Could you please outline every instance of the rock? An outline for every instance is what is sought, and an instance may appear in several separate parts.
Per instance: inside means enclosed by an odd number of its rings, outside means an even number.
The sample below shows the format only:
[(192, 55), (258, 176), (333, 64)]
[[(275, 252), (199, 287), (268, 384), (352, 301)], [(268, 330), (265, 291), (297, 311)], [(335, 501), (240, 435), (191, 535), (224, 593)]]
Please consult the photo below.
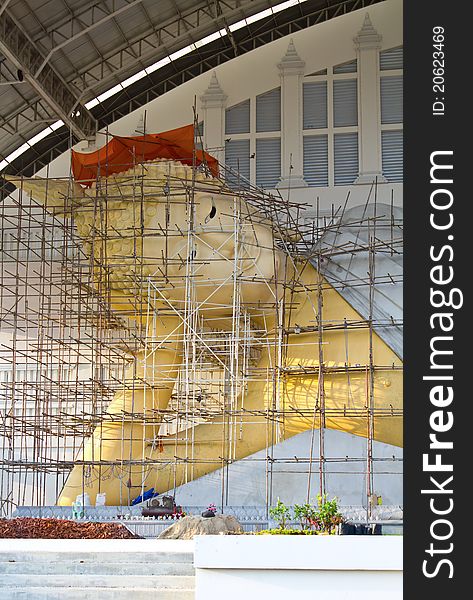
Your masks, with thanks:
[(178, 520), (177, 522), (165, 530), (159, 535), (159, 539), (191, 539), (196, 535), (213, 535), (233, 533), (241, 533), (243, 530), (240, 524), (234, 516), (230, 515), (217, 515), (212, 518), (207, 518), (200, 516), (187, 516)]

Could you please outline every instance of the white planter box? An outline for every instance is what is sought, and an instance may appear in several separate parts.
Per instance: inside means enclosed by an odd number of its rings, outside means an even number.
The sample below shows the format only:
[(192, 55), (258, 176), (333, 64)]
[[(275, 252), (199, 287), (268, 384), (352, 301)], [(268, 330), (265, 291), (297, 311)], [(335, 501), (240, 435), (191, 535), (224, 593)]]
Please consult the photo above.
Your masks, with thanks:
[(400, 600), (402, 596), (402, 537), (398, 536), (199, 536), (195, 538), (196, 600), (267, 600), (293, 599), (330, 600)]

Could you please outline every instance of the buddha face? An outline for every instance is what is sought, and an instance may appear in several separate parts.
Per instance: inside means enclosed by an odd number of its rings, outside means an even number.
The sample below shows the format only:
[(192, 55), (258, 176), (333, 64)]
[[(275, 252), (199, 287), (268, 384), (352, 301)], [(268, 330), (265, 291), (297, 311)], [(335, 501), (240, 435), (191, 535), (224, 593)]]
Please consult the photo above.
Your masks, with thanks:
[[(169, 159), (140, 164), (124, 173), (108, 176), (87, 191), (77, 186), (71, 207), (74, 222), (86, 255), (93, 257), (98, 277), (105, 277), (110, 288), (126, 295), (148, 294), (148, 285), (153, 286), (158, 295), (179, 307), (189, 298), (221, 312), (231, 305), (236, 288), (240, 298), (248, 307), (258, 307), (275, 302), (275, 280), (282, 261), (278, 251), (274, 251), (272, 229), (261, 222), (254, 209), (241, 198), (231, 194), (221, 181), (198, 171), (193, 177), (192, 168)], [(38, 194), (31, 188), (32, 196), (38, 199)]]

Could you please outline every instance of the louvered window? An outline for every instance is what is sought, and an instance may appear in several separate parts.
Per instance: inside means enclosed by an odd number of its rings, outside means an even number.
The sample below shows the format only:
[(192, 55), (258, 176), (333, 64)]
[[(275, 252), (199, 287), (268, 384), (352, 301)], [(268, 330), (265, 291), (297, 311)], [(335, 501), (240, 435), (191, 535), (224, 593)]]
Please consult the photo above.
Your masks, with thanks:
[(358, 176), (359, 167), (358, 164), (358, 133), (334, 134), (334, 179), (335, 185), (343, 185), (352, 184)]
[(391, 77), (382, 77), (380, 82), (381, 92), (381, 124), (403, 123), (403, 80), (402, 76), (393, 76)]
[(351, 126), (356, 126), (358, 121), (357, 96), (357, 81), (352, 79), (348, 80), (337, 80), (333, 82), (334, 122), (334, 127)]
[(256, 132), (265, 132), (280, 131), (281, 127), (281, 91), (279, 87), (261, 95), (256, 97)]
[(389, 182), (401, 182), (403, 179), (403, 131), (398, 131), (389, 130), (381, 132), (382, 148), (382, 164), (383, 174)]
[(403, 69), (403, 47), (397, 47), (380, 52), (380, 71), (388, 70)]
[(306, 74), (305, 77), (317, 76), (326, 75), (327, 75), (327, 69), (323, 69), (312, 73)]
[(303, 86), (303, 129), (318, 129), (327, 127), (327, 81), (322, 82), (304, 83)]
[(231, 186), (237, 186), (246, 187), (250, 176), (250, 140), (230, 140), (225, 143), (225, 162), (228, 169), (226, 176), (227, 183)]
[(304, 178), (309, 186), (328, 186), (328, 135), (311, 135), (309, 136), (304, 136), (303, 141)]
[(351, 73), (355, 73), (357, 70), (357, 61), (353, 60), (333, 67), (333, 73), (336, 74)]
[(247, 100), (225, 110), (225, 130), (226, 134), (250, 133), (250, 99)]
[(275, 188), (280, 179), (281, 171), (281, 143), (280, 138), (264, 138), (256, 140), (256, 185), (265, 188)]

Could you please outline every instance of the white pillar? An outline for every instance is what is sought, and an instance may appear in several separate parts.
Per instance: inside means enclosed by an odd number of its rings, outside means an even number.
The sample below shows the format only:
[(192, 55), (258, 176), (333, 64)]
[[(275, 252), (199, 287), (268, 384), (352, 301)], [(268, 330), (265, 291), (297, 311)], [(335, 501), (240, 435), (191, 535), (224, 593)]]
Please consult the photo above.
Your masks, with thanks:
[(370, 183), (377, 177), (379, 181), (386, 181), (382, 174), (380, 118), (379, 67), (379, 51), (381, 47), (382, 36), (378, 34), (372, 24), (368, 13), (366, 13), (363, 25), (354, 40), (358, 63), (358, 94), (359, 116), (359, 176), (356, 183)]
[(303, 177), (303, 166), (302, 113), (303, 109), (302, 94), (302, 80), (304, 73), (305, 62), (299, 56), (291, 38), (286, 54), (278, 65), (280, 71), (281, 89), (281, 142), (282, 146), (281, 169), (281, 177), (277, 188), (282, 189), (301, 187), (308, 187)]
[(202, 109), (202, 115), (204, 123), (204, 131), (203, 140), (205, 149), (220, 162), (224, 162), (225, 109), (227, 97), (220, 85), (214, 71), (211, 77), (210, 83), (206, 91), (200, 96), (200, 100)]

